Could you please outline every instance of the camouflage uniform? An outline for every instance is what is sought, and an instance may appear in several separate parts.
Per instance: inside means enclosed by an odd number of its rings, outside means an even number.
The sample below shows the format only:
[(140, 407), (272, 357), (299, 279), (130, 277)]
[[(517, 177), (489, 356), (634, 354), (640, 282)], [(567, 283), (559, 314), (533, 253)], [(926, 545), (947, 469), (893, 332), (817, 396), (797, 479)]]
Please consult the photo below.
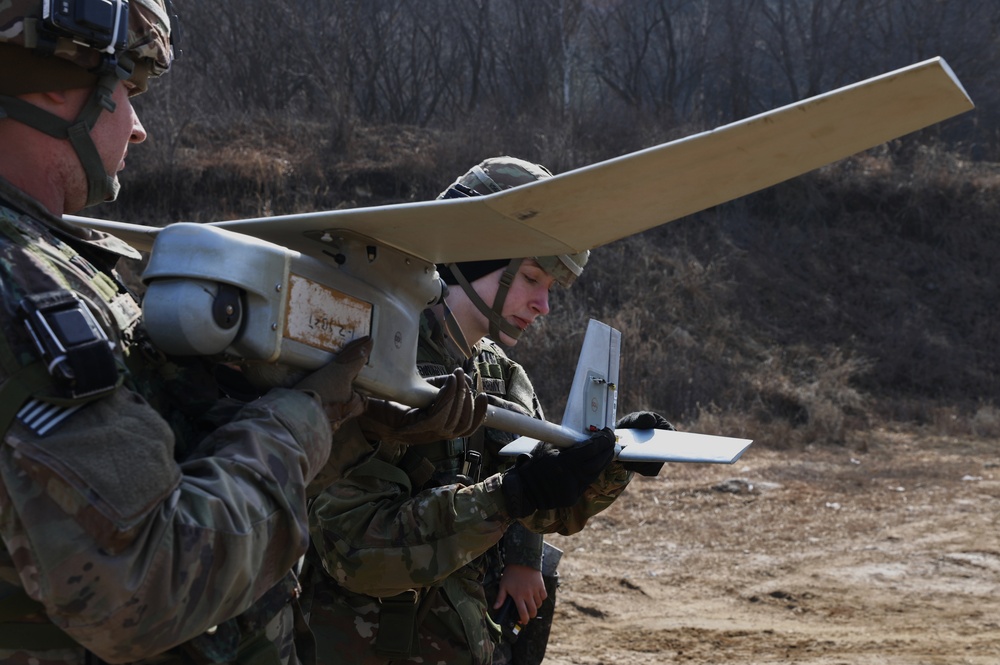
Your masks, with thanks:
[[(311, 573), (306, 582), (310, 625), (315, 634), (320, 662), (333, 662), (337, 657), (352, 663), (422, 662), (477, 665), (490, 664), (499, 630), (488, 614), (483, 582), (487, 572), (499, 566), (497, 545), (515, 522), (507, 515), (497, 474), (478, 482), (453, 482), (465, 441), (416, 446), (412, 448), (383, 442), (374, 445), (366, 458), (318, 496), (309, 514), (314, 546), (310, 550)], [(463, 366), (481, 381), (481, 388), (498, 392), (540, 418), (541, 410), (526, 372), (487, 339), (474, 348), (474, 362), (466, 361), (443, 337), (433, 314), (427, 311), (422, 320), (418, 358), (427, 376)], [(573, 508), (537, 512), (521, 522), (530, 532), (571, 534), (580, 531), (588, 519), (608, 506), (623, 491), (632, 475), (614, 462)], [(494, 454), (511, 436), (491, 429), (486, 434), (484, 470), (492, 474), (502, 465)], [(523, 559), (529, 565), (537, 565), (537, 551)], [(531, 539), (539, 549), (540, 538)]]
[[(421, 374), (425, 376), (442, 375), (461, 365), (477, 383), (479, 390), (526, 408), (525, 413), (539, 419), (544, 419), (542, 408), (522, 367), (507, 356), (499, 345), (487, 338), (480, 341), (473, 359), (465, 360), (455, 356), (432, 314), (428, 313), (423, 319), (424, 329), (418, 348), (418, 361)], [(486, 477), (502, 470), (512, 463), (512, 459), (499, 455), (499, 451), (518, 436), (512, 433), (484, 426), (468, 440), (443, 441), (434, 446), (421, 446), (420, 452), (434, 464), (438, 474), (444, 477), (456, 473), (468, 450), (482, 454), (482, 476)], [(542, 571), (543, 535), (531, 531), (519, 522), (514, 522), (507, 530), (500, 542), (481, 556), (485, 569), (483, 580), (488, 608), (492, 608), (497, 596), (503, 571), (507, 565), (519, 565)], [(543, 653), (554, 607), (555, 579), (545, 578), (548, 596), (539, 609), (539, 616), (523, 627), (516, 644), (522, 652), (529, 642), (540, 642), (537, 646)], [(492, 665), (505, 665), (514, 661), (513, 646), (505, 634), (495, 644)]]
[[(308, 537), (304, 487), (326, 461), (332, 428), (316, 395), (280, 388), (249, 404), (220, 401), (213, 380), (199, 360), (180, 364), (159, 357), (143, 341), (138, 305), (112, 269), (120, 255), (138, 259), (138, 252), (110, 236), (80, 230), (49, 214), (37, 203), (0, 178), (0, 375), (5, 428), (0, 460), (0, 662), (45, 665), (105, 662), (233, 662), (240, 647), (248, 657), (281, 652), (286, 661), (296, 656), (285, 627), (295, 621), (290, 604), (298, 582), (288, 573), (307, 547)], [(118, 375), (118, 385), (91, 399), (64, 399), (45, 370), (17, 310), (25, 296), (53, 291), (71, 292), (83, 301), (112, 343), (112, 377)], [(16, 411), (26, 399), (38, 400), (41, 416), (27, 408)], [(188, 641), (168, 656), (155, 655)], [(267, 638), (286, 635), (275, 644)], [(262, 638), (249, 644), (248, 634)]]

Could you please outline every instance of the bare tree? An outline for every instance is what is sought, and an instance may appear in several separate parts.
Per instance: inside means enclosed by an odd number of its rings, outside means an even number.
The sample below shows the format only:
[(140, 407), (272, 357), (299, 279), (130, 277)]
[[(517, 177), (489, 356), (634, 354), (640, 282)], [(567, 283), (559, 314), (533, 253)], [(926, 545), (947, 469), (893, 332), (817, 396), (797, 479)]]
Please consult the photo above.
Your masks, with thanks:
[(592, 14), (590, 25), (596, 41), (591, 67), (603, 85), (629, 107), (657, 118), (667, 125), (680, 124), (691, 119), (688, 115), (699, 103), (699, 82), (704, 74), (708, 24), (706, 4), (689, 0), (642, 0), (634, 2), (620, 3), (607, 10)]
[(837, 79), (836, 73), (830, 77), (830, 72), (842, 71), (841, 56), (847, 49), (842, 47), (853, 42), (854, 34), (848, 27), (848, 9), (863, 4), (863, 0), (773, 0), (760, 4), (765, 25), (771, 29), (764, 35), (763, 44), (774, 65), (781, 73), (788, 85), (788, 96), (794, 100), (815, 96), (830, 86), (830, 79)]
[(569, 133), (582, 119), (610, 130), (617, 123), (665, 128), (712, 127), (937, 55), (946, 57), (980, 105), (976, 113), (946, 126), (953, 139), (979, 144), (983, 154), (999, 151), (1000, 121), (997, 116), (1000, 4), (992, 0), (586, 0), (292, 0), (218, 0), (212, 3), (175, 0), (181, 19), (184, 54), (177, 67), (184, 77), (168, 83), (187, 107), (172, 110), (177, 127), (202, 117), (280, 115), (331, 123), (343, 134), (360, 123), (399, 123), (435, 127), (509, 122), (509, 132), (527, 135), (526, 127), (542, 123)]

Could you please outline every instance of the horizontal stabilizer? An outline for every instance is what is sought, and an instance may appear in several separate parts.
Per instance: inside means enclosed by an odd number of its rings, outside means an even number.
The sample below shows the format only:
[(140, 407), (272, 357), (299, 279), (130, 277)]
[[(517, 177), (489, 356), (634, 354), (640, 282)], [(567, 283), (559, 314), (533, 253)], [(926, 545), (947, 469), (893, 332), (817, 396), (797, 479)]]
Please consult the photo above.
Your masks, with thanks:
[(529, 454), (540, 441), (532, 437), (522, 436), (502, 448), (498, 453), (505, 456), (514, 456), (522, 454)]
[[(751, 444), (753, 440), (666, 430), (650, 430), (615, 429), (618, 442), (616, 449), (618, 460), (624, 462), (674, 462), (731, 464), (738, 460)], [(528, 437), (520, 437), (500, 450), (500, 455), (511, 456), (530, 453), (539, 440)]]
[(618, 460), (624, 462), (656, 461), (669, 462), (691, 462), (731, 464), (738, 460), (746, 449), (752, 444), (751, 440), (695, 433), (664, 430), (649, 430), (617, 429), (615, 433), (622, 448), (618, 455)]

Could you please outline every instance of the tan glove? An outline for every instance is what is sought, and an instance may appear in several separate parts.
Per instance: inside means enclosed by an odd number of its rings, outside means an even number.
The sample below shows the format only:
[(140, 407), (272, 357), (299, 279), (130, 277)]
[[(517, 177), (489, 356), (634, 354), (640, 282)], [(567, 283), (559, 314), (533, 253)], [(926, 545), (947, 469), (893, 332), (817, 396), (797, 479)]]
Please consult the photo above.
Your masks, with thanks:
[(457, 369), (442, 380), (437, 378), (433, 383), (441, 386), (438, 396), (430, 406), (418, 409), (406, 407), (389, 401), (366, 397), (365, 413), (359, 418), (359, 425), (369, 438), (412, 445), (469, 436), (481, 426), (485, 418), (488, 402), (485, 393), (476, 394), (471, 388), (462, 369)]
[(346, 421), (363, 413), (364, 409), (364, 398), (353, 388), (353, 383), (367, 361), (372, 348), (372, 341), (369, 336), (348, 343), (332, 361), (303, 378), (294, 387), (299, 390), (310, 391), (318, 395), (330, 421), (331, 427), (334, 432)]

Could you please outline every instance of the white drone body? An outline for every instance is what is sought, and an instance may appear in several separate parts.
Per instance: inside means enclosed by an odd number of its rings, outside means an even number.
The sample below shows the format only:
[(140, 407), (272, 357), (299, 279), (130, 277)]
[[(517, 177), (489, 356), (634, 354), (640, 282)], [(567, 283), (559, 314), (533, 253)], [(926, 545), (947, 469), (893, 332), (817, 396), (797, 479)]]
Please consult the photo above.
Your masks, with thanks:
[[(435, 265), (350, 232), (305, 234), (316, 246), (305, 253), (211, 225), (182, 223), (168, 226), (159, 233), (142, 279), (148, 285), (143, 301), (143, 314), (150, 337), (164, 352), (180, 355), (224, 356), (249, 362), (279, 363), (306, 370), (320, 367), (348, 342), (365, 336), (373, 337), (373, 351), (357, 382), (365, 392), (410, 405), (426, 405), (438, 392), (418, 375), (415, 363), (420, 311), (441, 299), (442, 287)], [(227, 285), (240, 293), (236, 299), (220, 294)]]
[[(372, 355), (358, 378), (358, 386), (371, 394), (413, 406), (427, 406), (438, 392), (417, 375), (415, 362), (420, 311), (441, 299), (443, 287), (434, 264), (454, 262), (583, 252), (759, 190), (974, 108), (971, 101), (945, 61), (936, 58), (706, 132), (486, 196), (198, 224), (178, 223), (164, 229), (78, 217), (69, 220), (111, 234), (152, 253), (143, 280), (148, 286), (143, 305), (146, 326), (155, 343), (168, 353), (227, 356), (249, 362), (281, 363), (304, 369), (320, 367), (350, 340), (369, 335), (374, 339)], [(733, 462), (749, 444), (749, 440), (671, 432), (646, 433), (620, 432), (621, 459), (633, 454), (644, 460)], [(486, 421), (492, 426), (564, 446), (588, 438), (578, 417), (560, 426), (491, 408)], [(654, 439), (673, 441), (666, 449), (651, 445)]]

